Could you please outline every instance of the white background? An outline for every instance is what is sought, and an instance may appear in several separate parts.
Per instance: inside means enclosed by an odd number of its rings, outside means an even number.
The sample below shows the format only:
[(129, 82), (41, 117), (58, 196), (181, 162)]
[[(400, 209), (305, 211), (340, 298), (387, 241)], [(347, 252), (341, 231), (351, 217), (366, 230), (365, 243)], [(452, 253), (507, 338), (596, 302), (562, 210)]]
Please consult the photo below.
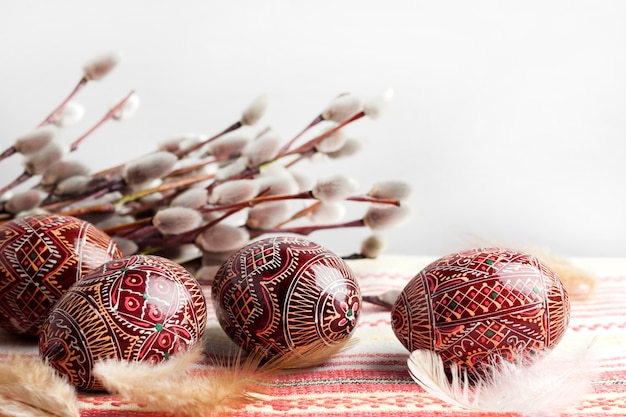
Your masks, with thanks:
[[(388, 232), (388, 252), (402, 254), (442, 254), (481, 240), (512, 245), (542, 245), (564, 255), (626, 255), (626, 147), (626, 2), (616, 1), (314, 1), (18, 1), (0, 0), (0, 146), (10, 146), (14, 138), (38, 124), (80, 78), (82, 65), (96, 55), (113, 50), (120, 53), (123, 61), (104, 81), (91, 83), (76, 100), (88, 109), (83, 123), (64, 132), (68, 143), (106, 112), (112, 103), (134, 88), (143, 102), (135, 117), (121, 123), (109, 123), (80, 147), (78, 155), (99, 168), (123, 162), (153, 150), (157, 141), (188, 132), (213, 134), (237, 120), (242, 109), (260, 93), (269, 94), (270, 108), (260, 125), (271, 125), (286, 139), (304, 127), (335, 95), (347, 91), (368, 97), (392, 87), (396, 93), (390, 110), (378, 121), (362, 120), (350, 127), (351, 134), (365, 138), (369, 147), (354, 157), (332, 163), (302, 165), (298, 170), (316, 175), (346, 173), (358, 180), (364, 192), (378, 180), (402, 179), (412, 183), (414, 216), (403, 228)], [(367, 233), (364, 229), (310, 235), (343, 255), (355, 250)], [(20, 171), (19, 158), (0, 163), (1, 180), (8, 181)]]

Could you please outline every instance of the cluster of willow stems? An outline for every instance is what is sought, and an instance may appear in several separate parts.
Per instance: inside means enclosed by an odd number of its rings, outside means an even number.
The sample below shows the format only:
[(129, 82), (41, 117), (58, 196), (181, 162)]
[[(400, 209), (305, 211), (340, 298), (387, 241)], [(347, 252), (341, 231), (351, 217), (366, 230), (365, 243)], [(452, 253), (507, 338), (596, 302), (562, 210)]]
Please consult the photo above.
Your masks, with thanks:
[[(341, 158), (351, 156), (361, 148), (360, 142), (346, 134), (344, 127), (364, 117), (377, 118), (391, 97), (390, 91), (367, 102), (352, 94), (343, 94), (336, 97), (299, 133), (285, 143), (272, 128), (254, 129), (267, 107), (267, 96), (257, 97), (243, 110), (238, 120), (212, 136), (188, 135), (162, 141), (155, 150), (145, 155), (98, 172), (92, 172), (87, 162), (71, 158), (82, 142), (105, 122), (130, 118), (139, 104), (133, 90), (117, 103), (97, 122), (68, 146), (58, 139), (61, 128), (80, 121), (84, 110), (73, 99), (85, 86), (106, 76), (118, 63), (117, 55), (108, 53), (84, 65), (82, 78), (68, 96), (33, 130), (19, 137), (0, 156), (0, 161), (15, 154), (22, 154), (24, 171), (0, 189), (0, 221), (5, 222), (17, 217), (35, 213), (56, 213), (84, 219), (105, 231), (114, 239), (124, 254), (143, 253), (165, 256), (190, 268), (200, 278), (210, 279), (216, 268), (234, 251), (260, 236), (271, 234), (308, 235), (314, 231), (353, 227), (367, 227), (374, 233), (362, 242), (360, 250), (348, 257), (376, 257), (383, 249), (385, 242), (378, 232), (406, 220), (409, 208), (402, 203), (410, 194), (409, 186), (401, 181), (386, 181), (373, 185), (367, 193), (359, 193), (359, 185), (351, 178), (338, 175), (313, 181), (290, 168), (309, 158)], [(342, 219), (349, 201), (368, 204), (362, 217), (347, 221)], [(23, 191), (19, 185), (32, 178), (38, 178), (37, 184)]]

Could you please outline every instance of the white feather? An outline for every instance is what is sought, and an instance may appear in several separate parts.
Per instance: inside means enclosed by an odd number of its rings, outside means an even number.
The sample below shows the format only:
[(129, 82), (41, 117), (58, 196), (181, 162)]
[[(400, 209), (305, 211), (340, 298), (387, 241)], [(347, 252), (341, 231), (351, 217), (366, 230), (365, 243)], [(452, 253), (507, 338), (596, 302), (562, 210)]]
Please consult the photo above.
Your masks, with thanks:
[[(425, 350), (414, 351), (408, 359), (409, 371), (414, 380), (430, 394), (446, 402), (468, 409), (473, 409), (485, 412), (512, 412), (531, 417), (538, 417), (554, 415), (581, 400), (582, 396), (589, 390), (594, 367), (591, 344), (581, 349), (562, 348), (544, 352), (533, 357), (532, 364), (520, 361), (512, 362), (505, 361), (490, 368), (486, 375), (475, 382), (470, 382), (466, 373), (454, 365), (446, 372), (442, 360), (436, 353)], [(448, 373), (453, 377), (448, 380)]]

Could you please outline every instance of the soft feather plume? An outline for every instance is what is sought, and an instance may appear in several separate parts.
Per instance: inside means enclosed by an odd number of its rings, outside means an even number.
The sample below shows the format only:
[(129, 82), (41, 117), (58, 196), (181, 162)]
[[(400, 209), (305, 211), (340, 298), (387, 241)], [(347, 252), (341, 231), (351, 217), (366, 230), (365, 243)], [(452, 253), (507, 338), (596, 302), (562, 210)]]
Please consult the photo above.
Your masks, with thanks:
[(582, 349), (573, 349), (563, 348), (541, 353), (534, 357), (531, 364), (524, 361), (504, 361), (489, 368), (484, 377), (470, 383), (467, 372), (462, 371), (454, 364), (447, 370), (438, 354), (427, 350), (415, 350), (408, 359), (409, 370), (413, 379), (430, 394), (446, 402), (468, 409), (474, 409), (486, 412), (513, 412), (530, 417), (539, 417), (557, 414), (567, 407), (575, 404), (590, 387), (594, 361), (591, 357), (591, 344)]
[(239, 351), (232, 357), (219, 358), (217, 367), (203, 367), (200, 372), (190, 372), (193, 366), (200, 363), (202, 352), (198, 347), (187, 352), (178, 354), (167, 361), (157, 364), (108, 360), (95, 364), (94, 373), (102, 382), (109, 392), (119, 394), (127, 400), (145, 405), (163, 412), (169, 412), (177, 415), (198, 416), (237, 409), (260, 399), (260, 394), (267, 393), (269, 380), (287, 369), (316, 366), (353, 344), (346, 342), (329, 345), (311, 345), (263, 362), (263, 352), (257, 352), (244, 357), (243, 352)]
[(52, 417), (79, 417), (77, 398), (74, 388), (63, 379), (49, 366), (38, 358), (16, 353), (11, 353), (6, 360), (0, 364), (0, 415), (15, 417)]

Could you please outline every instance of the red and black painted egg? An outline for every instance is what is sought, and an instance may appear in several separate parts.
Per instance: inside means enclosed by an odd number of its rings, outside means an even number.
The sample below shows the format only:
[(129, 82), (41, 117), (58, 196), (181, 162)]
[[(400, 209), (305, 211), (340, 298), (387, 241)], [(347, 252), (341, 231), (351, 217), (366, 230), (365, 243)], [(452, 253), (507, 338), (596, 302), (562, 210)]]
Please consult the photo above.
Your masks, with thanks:
[(54, 214), (40, 214), (17, 218), (0, 225), (0, 327), (14, 333), (35, 336), (39, 331), (41, 325), (52, 308), (69, 287), (84, 276), (88, 272), (106, 262), (121, 257), (121, 253), (109, 236), (89, 223), (73, 217)]
[(343, 259), (320, 245), (300, 237), (276, 236), (252, 242), (232, 255), (218, 270), (212, 288), (213, 304), (220, 324), (226, 333), (236, 344), (249, 351), (254, 351), (268, 358), (281, 355), (311, 346), (324, 346), (346, 341), (356, 327), (362, 301), (359, 287), (353, 272)]
[(206, 325), (206, 303), (201, 287), (193, 276), (181, 266), (165, 258), (154, 256), (134, 255), (115, 260), (96, 268), (75, 284), (63, 295), (46, 320), (41, 330), (39, 347), (41, 356), (73, 385), (83, 390), (102, 390), (102, 385), (92, 374), (93, 365), (98, 361), (109, 358), (132, 361), (137, 360), (158, 363), (179, 351), (188, 349), (200, 341)]
[(447, 367), (454, 363), (462, 370), (466, 370), (471, 377), (483, 374), (485, 364), (492, 365), (502, 360), (516, 360), (530, 358), (535, 353), (554, 347), (562, 338), (569, 322), (569, 297), (558, 276), (538, 259), (532, 255), (505, 248), (485, 248), (459, 252), (441, 258), (428, 265), (408, 283), (397, 299), (392, 310), (392, 325), (396, 336), (409, 351), (419, 350), (430, 350), (438, 354)]

